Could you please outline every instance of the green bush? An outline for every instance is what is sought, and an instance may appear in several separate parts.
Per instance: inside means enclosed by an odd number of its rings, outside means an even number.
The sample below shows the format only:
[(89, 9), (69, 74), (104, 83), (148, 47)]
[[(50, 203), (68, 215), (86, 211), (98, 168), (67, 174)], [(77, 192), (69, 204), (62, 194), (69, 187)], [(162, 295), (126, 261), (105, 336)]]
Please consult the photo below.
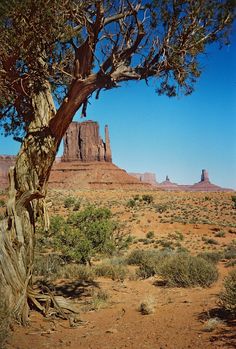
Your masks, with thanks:
[(218, 272), (215, 266), (211, 263), (200, 257), (192, 256), (185, 254), (176, 254), (164, 259), (159, 271), (159, 274), (166, 279), (169, 286), (186, 287), (196, 286), (209, 287), (213, 282), (217, 280), (218, 276)]
[(75, 198), (71, 196), (70, 196), (66, 198), (65, 197), (64, 203), (64, 207), (66, 208), (70, 208), (74, 206), (76, 202), (76, 198)]
[(104, 208), (97, 208), (93, 206), (90, 206), (81, 211), (71, 214), (66, 221), (61, 217), (57, 216), (53, 218), (49, 234), (53, 235), (54, 247), (60, 252), (70, 261), (74, 261), (80, 263), (90, 262), (91, 258), (96, 254), (112, 255), (128, 247), (128, 246), (132, 240), (130, 236), (123, 233), (122, 228), (118, 223), (112, 220), (111, 210)]
[(219, 296), (221, 305), (227, 310), (228, 310), (233, 313), (234, 316), (236, 316), (236, 269), (233, 269), (225, 279), (224, 282), (224, 289)]

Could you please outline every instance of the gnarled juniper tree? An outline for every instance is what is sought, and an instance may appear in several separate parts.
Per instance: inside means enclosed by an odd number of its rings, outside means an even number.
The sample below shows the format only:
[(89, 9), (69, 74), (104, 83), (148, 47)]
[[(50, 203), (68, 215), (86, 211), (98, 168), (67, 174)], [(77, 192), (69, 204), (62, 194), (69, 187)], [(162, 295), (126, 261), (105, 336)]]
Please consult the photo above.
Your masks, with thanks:
[(28, 314), (29, 299), (44, 310), (31, 286), (34, 255), (35, 225), (38, 217), (43, 214), (44, 201), (49, 174), (60, 142), (75, 113), (80, 109), (85, 115), (87, 102), (94, 92), (98, 98), (100, 91), (117, 87), (121, 81), (155, 79), (157, 93), (174, 96), (181, 91), (185, 94), (191, 94), (194, 83), (201, 73), (198, 61), (199, 55), (205, 52), (207, 45), (216, 42), (227, 43), (233, 19), (234, 0), (134, 0), (85, 0), (0, 0), (0, 123), (6, 134), (13, 134), (21, 143), (21, 148), (17, 156), (15, 167), (9, 171), (9, 197), (6, 216), (0, 227), (0, 277), (10, 309), (14, 316), (25, 324)]

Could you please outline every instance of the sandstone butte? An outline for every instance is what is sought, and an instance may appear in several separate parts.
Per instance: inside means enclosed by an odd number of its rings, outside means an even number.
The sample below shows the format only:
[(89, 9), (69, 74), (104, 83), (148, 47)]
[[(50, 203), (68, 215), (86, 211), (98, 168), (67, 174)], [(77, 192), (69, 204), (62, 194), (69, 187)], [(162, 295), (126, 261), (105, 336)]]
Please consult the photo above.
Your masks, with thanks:
[[(72, 122), (63, 138), (64, 150), (62, 157), (55, 160), (49, 180), (49, 187), (53, 188), (70, 189), (145, 189), (175, 191), (232, 191), (232, 189), (222, 188), (210, 182), (208, 174), (206, 170), (202, 170), (201, 181), (192, 185), (179, 185), (170, 181), (167, 175), (165, 181), (158, 184), (154, 173), (132, 173), (128, 174), (125, 170), (121, 169), (112, 163), (112, 155), (108, 125), (105, 126), (105, 142), (100, 136), (98, 123), (90, 120), (84, 122)], [(10, 166), (14, 165), (15, 160), (15, 156), (3, 155), (0, 158), (0, 188), (6, 188), (8, 184), (7, 174)]]
[[(105, 140), (104, 142), (99, 133), (99, 126), (97, 122), (89, 120), (84, 122), (72, 122), (67, 131), (63, 139), (64, 147), (64, 151), (62, 157), (56, 159), (52, 168), (49, 183), (49, 188), (74, 189), (115, 189), (119, 188), (124, 189), (158, 189), (151, 185), (141, 181), (129, 175), (125, 170), (121, 169), (112, 163), (112, 155), (110, 143), (109, 130), (107, 124), (105, 127)], [(15, 156), (0, 156), (0, 188), (6, 188), (8, 184), (7, 175), (9, 167), (13, 165), (15, 161)]]

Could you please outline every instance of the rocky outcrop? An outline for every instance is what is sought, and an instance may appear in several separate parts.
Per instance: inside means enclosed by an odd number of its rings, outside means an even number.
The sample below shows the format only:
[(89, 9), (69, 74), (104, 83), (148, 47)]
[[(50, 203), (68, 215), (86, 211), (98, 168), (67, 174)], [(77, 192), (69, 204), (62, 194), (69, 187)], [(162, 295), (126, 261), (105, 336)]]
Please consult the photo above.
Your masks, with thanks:
[(190, 190), (193, 191), (202, 191), (206, 192), (219, 191), (231, 191), (231, 189), (223, 188), (214, 184), (211, 183), (209, 179), (209, 176), (207, 170), (203, 169), (201, 174), (201, 178), (200, 182), (196, 183), (190, 187)]
[(179, 186), (178, 185), (178, 184), (171, 182), (168, 175), (167, 174), (165, 181), (164, 181), (159, 184), (158, 185), (159, 188), (162, 189), (169, 191), (180, 190)]
[(64, 152), (62, 158), (62, 162), (80, 161), (85, 162), (90, 162), (99, 161), (112, 162), (112, 158), (110, 144), (109, 133), (107, 124), (105, 127), (105, 143), (102, 139), (99, 134), (99, 126), (97, 122), (93, 121), (86, 121), (80, 123), (76, 122), (72, 122), (67, 130), (63, 140), (64, 142)]
[(157, 185), (156, 177), (155, 173), (152, 173), (147, 172), (143, 173), (130, 173), (128, 174), (140, 180), (141, 182), (148, 183), (155, 186)]
[(202, 171), (201, 178), (201, 182), (209, 182), (209, 178), (207, 170), (203, 169)]

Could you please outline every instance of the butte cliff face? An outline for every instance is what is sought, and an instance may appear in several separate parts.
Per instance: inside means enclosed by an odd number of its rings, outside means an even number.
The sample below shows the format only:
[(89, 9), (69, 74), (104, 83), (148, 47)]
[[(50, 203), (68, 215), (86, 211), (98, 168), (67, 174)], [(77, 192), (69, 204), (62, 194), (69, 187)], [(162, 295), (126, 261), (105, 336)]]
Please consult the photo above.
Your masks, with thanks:
[(86, 121), (81, 123), (76, 122), (72, 122), (69, 127), (63, 139), (64, 143), (64, 152), (61, 160), (64, 162), (79, 161), (86, 162), (103, 161), (108, 162), (112, 162), (112, 158), (110, 144), (109, 133), (107, 124), (105, 127), (105, 141), (103, 141), (99, 134), (99, 126), (97, 122), (93, 121)]

